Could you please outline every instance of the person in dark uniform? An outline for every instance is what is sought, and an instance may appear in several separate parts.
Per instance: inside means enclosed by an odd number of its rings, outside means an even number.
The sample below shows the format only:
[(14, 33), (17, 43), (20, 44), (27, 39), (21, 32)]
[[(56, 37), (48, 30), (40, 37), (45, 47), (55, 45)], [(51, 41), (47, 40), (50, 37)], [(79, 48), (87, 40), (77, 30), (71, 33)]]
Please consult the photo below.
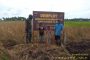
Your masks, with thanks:
[(25, 22), (26, 26), (25, 25), (26, 30), (25, 28), (26, 32), (26, 43), (31, 43), (32, 35), (32, 17), (34, 16), (30, 15), (29, 16)]

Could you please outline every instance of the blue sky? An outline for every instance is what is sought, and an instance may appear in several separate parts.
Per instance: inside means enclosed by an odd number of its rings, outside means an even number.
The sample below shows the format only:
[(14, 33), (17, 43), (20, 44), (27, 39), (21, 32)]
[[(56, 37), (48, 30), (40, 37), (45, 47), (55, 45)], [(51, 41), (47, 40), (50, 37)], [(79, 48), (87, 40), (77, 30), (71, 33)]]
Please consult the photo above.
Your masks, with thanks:
[(64, 12), (65, 14), (65, 18), (90, 18), (90, 0), (0, 0), (0, 18), (5, 17), (10, 17), (19, 16), (26, 17), (27, 18), (30, 13), (31, 15), (33, 11), (51, 11), (60, 12)]

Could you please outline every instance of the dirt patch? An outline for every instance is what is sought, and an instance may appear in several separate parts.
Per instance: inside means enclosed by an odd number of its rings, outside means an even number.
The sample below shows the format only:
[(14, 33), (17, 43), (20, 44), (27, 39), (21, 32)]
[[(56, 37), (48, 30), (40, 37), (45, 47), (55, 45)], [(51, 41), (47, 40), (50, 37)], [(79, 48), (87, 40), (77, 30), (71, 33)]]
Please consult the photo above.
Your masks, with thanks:
[(74, 42), (69, 42), (66, 46), (67, 50), (72, 54), (75, 55), (76, 58), (77, 56), (78, 60), (80, 56), (83, 57), (81, 56), (88, 58), (86, 60), (88, 59), (89, 60), (90, 60), (90, 40), (82, 40), (84, 41)]
[(53, 60), (57, 58), (58, 60), (58, 57), (66, 57), (64, 56), (68, 57), (67, 53), (63, 50), (63, 48), (59, 46), (59, 47), (55, 45), (51, 45), (47, 46), (46, 44), (22, 44), (14, 46), (14, 48), (10, 50), (9, 51), (11, 56), (13, 60), (17, 60), (15, 59), (20, 60)]

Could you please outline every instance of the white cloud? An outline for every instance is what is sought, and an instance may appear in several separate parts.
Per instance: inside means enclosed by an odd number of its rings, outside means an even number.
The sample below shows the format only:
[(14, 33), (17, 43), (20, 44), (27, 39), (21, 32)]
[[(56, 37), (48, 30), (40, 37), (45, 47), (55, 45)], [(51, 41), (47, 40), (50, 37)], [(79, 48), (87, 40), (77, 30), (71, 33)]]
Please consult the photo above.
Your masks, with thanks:
[(89, 2), (90, 2), (89, 0), (88, 0), (0, 0), (0, 18), (3, 17), (18, 16), (22, 16), (27, 17), (30, 13), (31, 15), (34, 10), (37, 11), (35, 10), (40, 11), (52, 11), (65, 12), (65, 18), (69, 18), (82, 17), (89, 18), (88, 14), (89, 16), (90, 14), (90, 12), (88, 12), (90, 9), (89, 5), (90, 6)]

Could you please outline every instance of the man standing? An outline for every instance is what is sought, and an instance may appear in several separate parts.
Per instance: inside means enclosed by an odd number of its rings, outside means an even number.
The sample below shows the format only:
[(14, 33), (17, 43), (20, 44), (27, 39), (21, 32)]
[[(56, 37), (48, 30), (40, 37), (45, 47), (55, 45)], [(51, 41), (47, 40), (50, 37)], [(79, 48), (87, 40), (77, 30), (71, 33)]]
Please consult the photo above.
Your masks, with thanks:
[(29, 17), (27, 19), (25, 23), (26, 23), (25, 29), (26, 27), (25, 31), (26, 29), (26, 43), (30, 43), (32, 38), (32, 15), (29, 15)]
[(40, 43), (44, 43), (45, 42), (44, 39), (44, 32), (45, 28), (41, 22), (39, 25), (39, 31)]
[(60, 39), (63, 32), (62, 32), (64, 27), (62, 23), (61, 24), (62, 20), (58, 20), (58, 21), (55, 25), (55, 37), (56, 43), (57, 45), (61, 45), (61, 40)]

